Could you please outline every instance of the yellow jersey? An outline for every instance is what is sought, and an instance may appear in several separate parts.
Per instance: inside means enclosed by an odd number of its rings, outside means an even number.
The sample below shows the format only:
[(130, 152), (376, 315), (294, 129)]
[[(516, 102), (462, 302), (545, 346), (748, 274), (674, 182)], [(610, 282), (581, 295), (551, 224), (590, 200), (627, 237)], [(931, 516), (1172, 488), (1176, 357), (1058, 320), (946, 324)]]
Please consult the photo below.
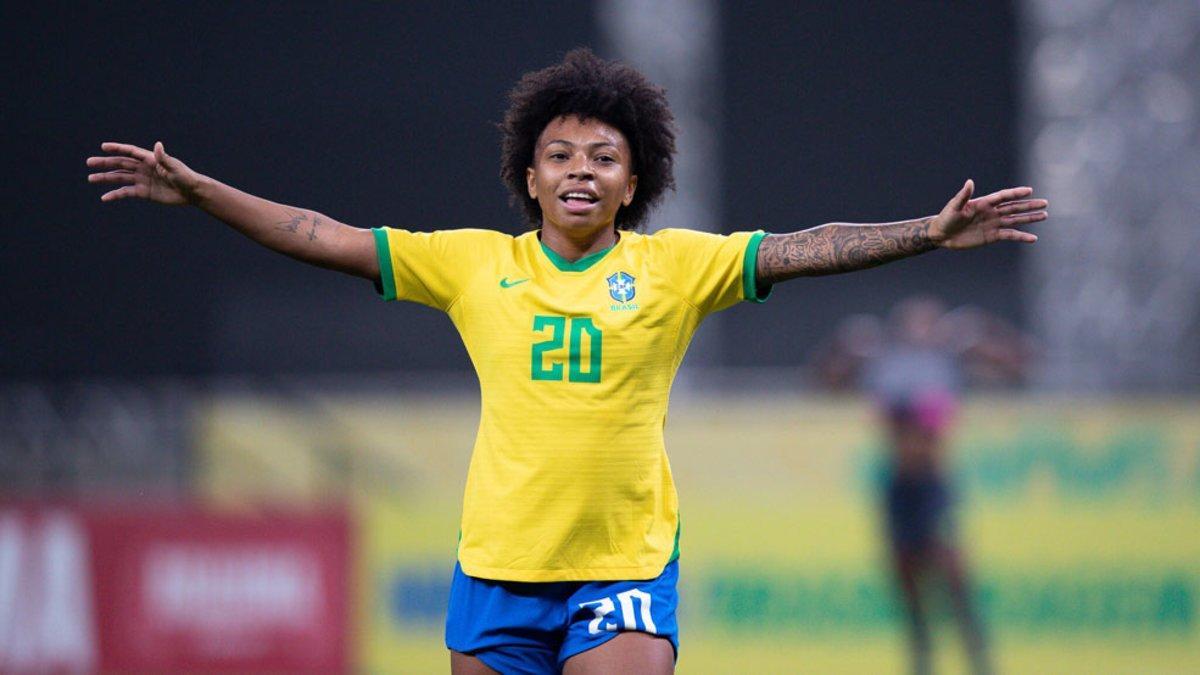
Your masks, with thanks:
[(571, 263), (540, 243), (537, 231), (515, 237), (495, 231), (467, 229), (419, 233), (385, 227), (374, 230), (384, 299), (413, 301), (445, 311), (459, 331), (477, 373), (481, 390), (481, 419), (466, 481), (458, 556), (463, 572), (477, 578), (530, 582), (646, 579), (656, 577), (678, 553), (678, 502), (663, 437), (671, 383), (696, 328), (705, 316), (743, 300), (762, 301), (755, 284), (755, 262), (763, 232), (720, 235), (674, 228), (647, 235), (623, 231), (615, 246)]

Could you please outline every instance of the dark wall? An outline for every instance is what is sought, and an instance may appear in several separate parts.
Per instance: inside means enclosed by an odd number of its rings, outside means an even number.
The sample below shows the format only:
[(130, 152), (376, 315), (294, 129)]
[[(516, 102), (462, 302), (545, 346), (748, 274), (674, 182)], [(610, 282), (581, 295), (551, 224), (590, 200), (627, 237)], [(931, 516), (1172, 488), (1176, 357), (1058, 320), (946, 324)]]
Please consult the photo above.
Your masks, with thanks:
[(264, 197), (317, 209), (357, 226), (404, 225), (420, 229), (469, 226), (511, 229), (518, 223), (498, 179), (498, 135), (494, 127), (504, 110), (504, 93), (523, 72), (551, 62), (575, 45), (594, 42), (591, 9), (584, 3), (238, 3), (94, 3), (90, 9), (25, 3), (11, 15), (5, 61), (21, 65), (16, 97), (6, 97), (7, 161), (8, 244), (0, 248), (6, 308), (0, 329), (0, 372), (17, 376), (232, 371), (326, 371), (467, 365), (465, 353), (445, 317), (417, 306), (384, 305), (368, 284), (294, 263), (257, 247), (196, 211), (132, 202), (100, 204), (100, 186), (86, 185), (84, 161), (106, 139), (151, 146), (156, 139), (196, 169)]
[[(1019, 182), (1015, 152), (1015, 17), (1007, 3), (874, 2), (850, 0), (816, 13), (805, 3), (754, 3), (725, 10), (725, 210), (732, 228), (785, 232), (829, 222), (877, 222), (917, 217), (938, 212), (968, 177), (975, 179), (978, 195)], [(953, 304), (976, 303), (1019, 321), (1017, 245), (954, 253), (940, 251), (865, 272), (793, 281), (778, 287), (766, 305), (735, 307), (723, 320), (726, 362), (741, 365), (800, 364), (809, 356), (813, 341), (826, 337), (838, 319), (854, 312), (885, 313), (896, 300), (914, 293), (932, 293)]]
[[(464, 226), (521, 229), (497, 178), (498, 136), (494, 128), (504, 109), (504, 93), (523, 72), (550, 63), (578, 43), (600, 47), (590, 5), (583, 3), (330, 3), (107, 3), (89, 8), (31, 3), (5, 8), (6, 97), (0, 113), (9, 137), (5, 166), (6, 238), (0, 249), (0, 377), (235, 373), (324, 372), (468, 367), (466, 355), (446, 318), (423, 307), (381, 303), (366, 283), (301, 265), (256, 247), (199, 212), (130, 201), (100, 204), (101, 187), (86, 184), (83, 160), (105, 139), (149, 145), (157, 140), (196, 169), (264, 197), (316, 209), (357, 226), (401, 225), (417, 229)], [(853, 1), (818, 15), (754, 2), (754, 11), (725, 11), (725, 216), (730, 230), (750, 227), (784, 231), (836, 219), (864, 221), (920, 215), (938, 209), (967, 175), (989, 190), (1013, 179), (1012, 19), (1007, 9), (958, 7), (952, 14), (933, 4), (903, 8)], [(962, 255), (940, 254), (852, 277), (789, 283), (764, 307), (734, 309), (725, 322), (725, 363), (795, 363), (836, 317), (855, 310), (881, 310), (901, 291), (939, 288), (951, 300), (973, 299), (1015, 314), (1015, 250), (1008, 248)]]

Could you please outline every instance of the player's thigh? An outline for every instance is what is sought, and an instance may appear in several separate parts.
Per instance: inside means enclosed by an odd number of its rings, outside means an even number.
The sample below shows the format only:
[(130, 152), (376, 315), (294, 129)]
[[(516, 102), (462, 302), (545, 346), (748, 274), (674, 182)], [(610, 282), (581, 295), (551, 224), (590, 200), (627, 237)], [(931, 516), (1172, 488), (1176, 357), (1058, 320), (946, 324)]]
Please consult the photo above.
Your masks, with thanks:
[(498, 675), (498, 672), (489, 667), (477, 657), (450, 650), (451, 666), (451, 671), (452, 675)]
[(669, 675), (674, 673), (675, 657), (674, 649), (669, 639), (641, 632), (622, 632), (603, 644), (571, 657), (564, 662), (563, 675), (593, 675), (610, 674)]
[(938, 546), (934, 562), (938, 573), (953, 593), (965, 593), (968, 580), (968, 575), (965, 563), (961, 554), (957, 547), (952, 544), (945, 543)]

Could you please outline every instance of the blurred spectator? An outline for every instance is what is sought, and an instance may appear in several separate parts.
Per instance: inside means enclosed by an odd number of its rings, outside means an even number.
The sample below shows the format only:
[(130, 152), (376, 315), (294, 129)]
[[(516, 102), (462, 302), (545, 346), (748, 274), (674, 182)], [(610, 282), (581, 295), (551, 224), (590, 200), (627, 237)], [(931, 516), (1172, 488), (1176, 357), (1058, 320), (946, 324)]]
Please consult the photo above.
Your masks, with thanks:
[(886, 323), (870, 315), (854, 315), (843, 322), (814, 358), (817, 378), (827, 387), (835, 390), (860, 389), (872, 398), (885, 431), (887, 454), (882, 498), (891, 562), (907, 618), (913, 673), (931, 673), (931, 653), (929, 592), (932, 587), (946, 588), (974, 673), (990, 673), (991, 668), (984, 628), (972, 602), (965, 563), (957, 541), (953, 519), (954, 494), (945, 465), (946, 440), (967, 382), (1015, 382), (1021, 379), (1031, 350), (1026, 340), (1015, 328), (979, 309), (967, 307), (949, 311), (937, 299), (916, 296), (898, 303)]

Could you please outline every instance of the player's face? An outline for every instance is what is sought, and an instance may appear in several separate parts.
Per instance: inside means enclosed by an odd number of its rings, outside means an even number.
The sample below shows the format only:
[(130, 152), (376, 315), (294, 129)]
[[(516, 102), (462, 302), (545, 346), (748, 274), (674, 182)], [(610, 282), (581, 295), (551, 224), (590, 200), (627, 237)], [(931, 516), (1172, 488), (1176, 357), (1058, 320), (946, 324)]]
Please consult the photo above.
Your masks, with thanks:
[(632, 171), (632, 158), (628, 142), (619, 130), (598, 120), (581, 120), (573, 115), (551, 120), (541, 134), (534, 149), (533, 166), (527, 169), (528, 194), (538, 201), (543, 215), (543, 227), (553, 227), (575, 235), (584, 235), (612, 227), (618, 210), (632, 202), (637, 180)]

